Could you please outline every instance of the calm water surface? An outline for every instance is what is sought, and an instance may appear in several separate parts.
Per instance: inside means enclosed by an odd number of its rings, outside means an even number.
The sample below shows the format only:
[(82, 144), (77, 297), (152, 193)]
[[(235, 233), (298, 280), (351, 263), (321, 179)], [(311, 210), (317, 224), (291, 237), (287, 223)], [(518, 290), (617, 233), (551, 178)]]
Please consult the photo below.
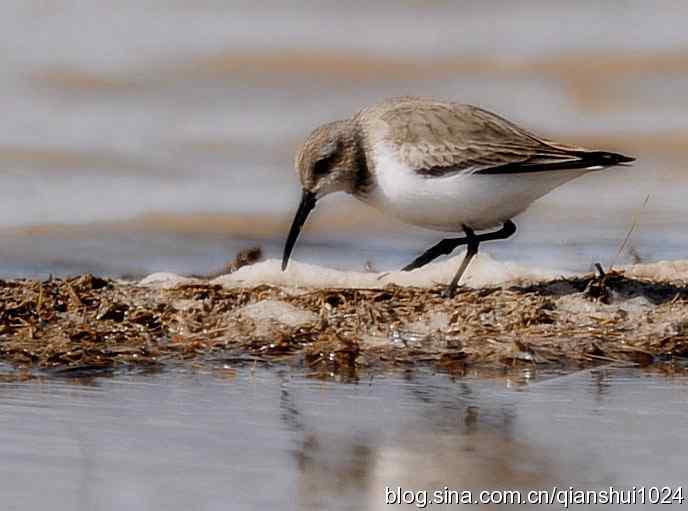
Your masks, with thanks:
[(379, 377), (348, 384), (311, 380), (291, 371), (238, 369), (209, 373), (182, 369), (151, 375), (122, 375), (79, 383), (56, 379), (0, 383), (0, 492), (4, 509), (102, 510), (367, 509), (394, 509), (384, 506), (384, 486), (420, 489), (455, 488), (548, 488), (554, 485), (593, 488), (616, 486), (686, 484), (688, 469), (688, 377), (669, 377), (633, 369), (600, 368), (567, 375), (540, 375), (527, 371), (497, 379), (465, 378), (453, 381), (449, 376), (425, 373)]

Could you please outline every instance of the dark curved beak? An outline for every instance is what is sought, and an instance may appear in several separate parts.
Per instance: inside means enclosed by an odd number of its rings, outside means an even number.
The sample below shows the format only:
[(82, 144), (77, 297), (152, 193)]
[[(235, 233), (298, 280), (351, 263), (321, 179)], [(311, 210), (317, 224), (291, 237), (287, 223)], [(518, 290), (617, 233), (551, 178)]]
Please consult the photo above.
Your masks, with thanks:
[(303, 190), (301, 200), (297, 211), (288, 234), (284, 249), (281, 270), (285, 271), (293, 248), (300, 233), (301, 229), (305, 222), (309, 214), (315, 207), (317, 199), (315, 193)]

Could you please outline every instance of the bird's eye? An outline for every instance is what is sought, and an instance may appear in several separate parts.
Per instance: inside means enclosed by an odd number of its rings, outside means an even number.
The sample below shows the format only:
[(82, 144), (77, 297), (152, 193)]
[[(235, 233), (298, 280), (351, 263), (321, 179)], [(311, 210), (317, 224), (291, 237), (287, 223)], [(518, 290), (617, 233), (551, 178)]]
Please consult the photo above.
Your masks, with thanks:
[(314, 164), (313, 171), (314, 175), (319, 176), (323, 176), (328, 174), (330, 170), (333, 159), (333, 156), (329, 156), (319, 160)]

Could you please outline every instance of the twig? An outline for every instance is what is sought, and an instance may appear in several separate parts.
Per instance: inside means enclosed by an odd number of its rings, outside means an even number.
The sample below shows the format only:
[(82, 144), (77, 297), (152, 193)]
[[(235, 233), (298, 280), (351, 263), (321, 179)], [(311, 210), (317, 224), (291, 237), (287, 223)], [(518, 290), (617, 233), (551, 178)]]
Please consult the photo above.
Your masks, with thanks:
[(650, 198), (650, 194), (648, 194), (645, 199), (641, 207), (635, 213), (633, 222), (624, 239), (617, 253), (609, 266), (610, 271), (616, 262), (617, 259), (619, 258), (627, 244), (632, 234), (637, 227), (638, 226), (640, 214), (647, 204)]

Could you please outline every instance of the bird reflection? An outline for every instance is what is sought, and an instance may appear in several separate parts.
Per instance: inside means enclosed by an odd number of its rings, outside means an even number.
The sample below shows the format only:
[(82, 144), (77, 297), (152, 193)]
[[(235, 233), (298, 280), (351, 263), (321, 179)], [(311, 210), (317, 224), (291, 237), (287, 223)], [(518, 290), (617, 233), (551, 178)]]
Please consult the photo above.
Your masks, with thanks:
[[(492, 401), (479, 384), (465, 381), (447, 385), (447, 378), (440, 376), (405, 376), (403, 380), (394, 384), (388, 380), (370, 386), (371, 400), (356, 399), (354, 409), (336, 414), (337, 428), (332, 428), (333, 417), (318, 420), (326, 411), (313, 410), (313, 395), (304, 404), (284, 382), (280, 395), (281, 418), (286, 427), (296, 434), (293, 456), (297, 471), (296, 496), (300, 509), (330, 509), (333, 502), (360, 502), (366, 498), (374, 508), (380, 504), (385, 486), (434, 489), (446, 486), (458, 488), (540, 486), (550, 483), (556, 471), (551, 465), (549, 453), (541, 452), (516, 437), (515, 428), (517, 413), (512, 402), (502, 399)], [(325, 400), (338, 398), (327, 394), (330, 387), (325, 386), (321, 393)], [(372, 401), (373, 397), (383, 397), (383, 403)], [(302, 412), (307, 403), (308, 413)], [(338, 400), (340, 406), (347, 405)]]

